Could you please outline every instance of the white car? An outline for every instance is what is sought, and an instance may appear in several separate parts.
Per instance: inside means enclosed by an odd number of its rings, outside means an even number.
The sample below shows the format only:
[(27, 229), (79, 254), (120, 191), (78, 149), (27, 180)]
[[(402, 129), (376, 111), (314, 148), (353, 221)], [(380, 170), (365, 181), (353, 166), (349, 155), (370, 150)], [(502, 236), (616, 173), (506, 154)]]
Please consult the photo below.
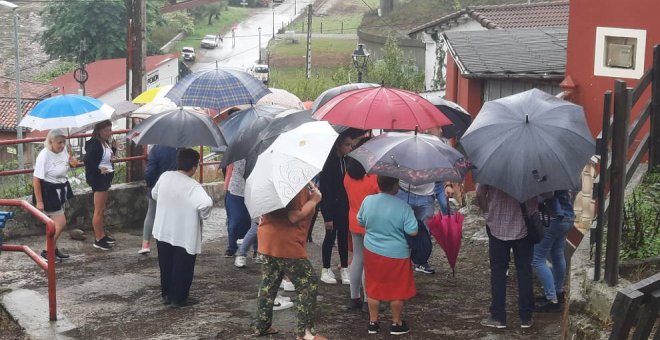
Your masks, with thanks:
[(211, 49), (215, 48), (219, 46), (220, 40), (219, 36), (215, 35), (205, 35), (201, 41), (201, 47), (204, 48), (211, 48)]
[(193, 47), (183, 47), (182, 50), (184, 61), (195, 61), (196, 55), (195, 51)]
[(255, 65), (251, 68), (249, 73), (256, 78), (261, 81), (265, 84), (268, 84), (269, 80), (269, 66), (265, 64), (258, 64), (256, 65)]

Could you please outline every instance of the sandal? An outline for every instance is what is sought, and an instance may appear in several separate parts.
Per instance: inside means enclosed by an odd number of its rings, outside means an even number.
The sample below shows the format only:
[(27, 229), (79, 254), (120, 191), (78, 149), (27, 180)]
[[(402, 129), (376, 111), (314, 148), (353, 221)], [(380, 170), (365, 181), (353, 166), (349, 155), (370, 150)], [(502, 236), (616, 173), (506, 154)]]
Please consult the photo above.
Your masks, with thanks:
[(279, 330), (276, 329), (271, 327), (267, 330), (263, 332), (254, 334), (259, 337), (262, 336), (267, 336), (274, 335), (279, 333)]

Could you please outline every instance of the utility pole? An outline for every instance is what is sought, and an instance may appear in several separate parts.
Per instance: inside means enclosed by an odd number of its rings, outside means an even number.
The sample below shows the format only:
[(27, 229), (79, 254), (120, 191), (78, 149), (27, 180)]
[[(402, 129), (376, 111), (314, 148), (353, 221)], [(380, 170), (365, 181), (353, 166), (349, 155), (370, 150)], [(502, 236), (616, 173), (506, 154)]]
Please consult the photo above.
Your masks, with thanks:
[[(127, 0), (127, 10), (129, 14), (128, 41), (127, 71), (126, 88), (127, 100), (134, 98), (141, 94), (145, 89), (146, 65), (146, 0)], [(127, 165), (126, 182), (142, 179), (143, 170), (142, 167), (142, 162), (132, 162)], [(143, 154), (143, 148), (134, 144), (130, 143), (126, 147), (128, 157)], [(127, 122), (127, 128), (131, 128), (133, 121), (129, 119)]]
[(85, 82), (87, 79), (87, 74), (85, 70), (86, 60), (86, 52), (87, 46), (86, 41), (87, 40), (83, 39), (80, 41), (79, 54), (79, 68), (81, 75), (82, 73), (82, 77), (79, 81), (80, 88), (79, 89), (81, 95), (86, 95), (85, 86)]
[(307, 23), (308, 28), (307, 33), (307, 42), (306, 65), (306, 75), (307, 79), (311, 79), (311, 48), (312, 28), (311, 30), (312, 24), (312, 14), (313, 10), (312, 8), (312, 4), (309, 4), (307, 14), (308, 14)]
[(261, 34), (262, 28), (260, 27), (258, 27), (258, 33), (259, 31), (258, 40), (258, 52), (259, 57), (258, 64), (261, 64), (262, 62), (261, 44)]
[(294, 0), (294, 19), (295, 19), (297, 12), (297, 0)]
[(272, 38), (274, 41), (275, 37), (275, 7), (273, 7), (272, 10)]

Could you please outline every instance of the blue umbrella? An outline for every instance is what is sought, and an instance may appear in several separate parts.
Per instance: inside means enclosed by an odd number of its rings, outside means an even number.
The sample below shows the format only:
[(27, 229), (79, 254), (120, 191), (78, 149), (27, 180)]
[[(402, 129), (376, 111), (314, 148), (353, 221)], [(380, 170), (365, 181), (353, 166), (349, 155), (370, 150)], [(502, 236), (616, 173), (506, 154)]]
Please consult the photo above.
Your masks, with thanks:
[(96, 123), (105, 120), (109, 120), (115, 109), (95, 98), (79, 95), (67, 94), (48, 98), (38, 103), (21, 121), (19, 126), (40, 130), (46, 130), (58, 128), (76, 128)]
[(166, 97), (170, 99), (179, 106), (189, 106), (206, 108), (219, 109), (245, 104), (255, 104), (262, 97), (271, 92), (263, 83), (247, 73), (242, 71), (227, 69), (215, 69), (196, 72), (185, 77), (181, 80), (167, 93)]

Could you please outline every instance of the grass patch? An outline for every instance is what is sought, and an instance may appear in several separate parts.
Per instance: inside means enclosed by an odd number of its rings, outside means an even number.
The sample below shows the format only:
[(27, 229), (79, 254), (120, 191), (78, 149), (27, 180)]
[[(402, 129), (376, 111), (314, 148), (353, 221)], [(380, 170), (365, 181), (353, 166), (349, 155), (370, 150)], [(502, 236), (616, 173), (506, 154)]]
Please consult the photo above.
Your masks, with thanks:
[[(312, 32), (315, 33), (355, 34), (364, 14), (369, 11), (369, 7), (359, 0), (346, 1), (333, 7), (330, 11), (327, 16), (318, 16), (315, 14), (312, 19)], [(307, 18), (306, 11), (287, 26), (287, 30), (293, 30), (299, 33), (307, 32)], [(378, 8), (379, 0), (364, 0), (372, 8)]]
[(622, 237), (621, 250), (620, 254), (622, 259), (643, 259), (660, 255), (660, 171), (656, 171), (655, 173), (647, 172), (642, 181), (629, 197), (626, 198), (624, 213), (624, 224), (622, 230)]
[[(351, 55), (357, 45), (355, 40), (324, 38), (312, 38), (312, 67), (316, 66), (327, 67), (335, 67), (341, 65), (350, 65), (351, 61)], [(305, 66), (306, 45), (304, 41), (294, 44), (289, 41), (280, 40), (271, 45), (271, 63), (272, 67), (283, 66)]]
[(190, 35), (177, 42), (173, 50), (173, 51), (181, 51), (181, 48), (185, 46), (190, 46), (196, 49), (196, 50), (200, 48), (200, 42), (203, 36), (207, 34), (225, 34), (232, 26), (237, 24), (249, 16), (252, 11), (251, 9), (235, 7), (228, 7), (228, 10), (222, 10), (219, 19), (213, 19), (212, 25), (208, 25), (208, 17), (205, 17), (196, 22), (194, 30)]

